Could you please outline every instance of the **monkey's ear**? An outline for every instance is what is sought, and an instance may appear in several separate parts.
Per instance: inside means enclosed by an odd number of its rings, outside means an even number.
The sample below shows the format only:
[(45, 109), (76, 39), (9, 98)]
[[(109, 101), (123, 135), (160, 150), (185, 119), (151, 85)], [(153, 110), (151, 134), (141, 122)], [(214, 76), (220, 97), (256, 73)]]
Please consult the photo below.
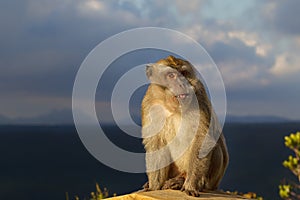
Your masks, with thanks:
[(148, 78), (149, 80), (152, 75), (153, 68), (153, 64), (147, 64), (146, 67), (146, 74)]
[(190, 76), (190, 74), (188, 66), (184, 65), (180, 67), (180, 72), (183, 76), (188, 77), (186, 76)]
[(183, 70), (188, 70), (189, 69), (188, 66), (184, 65), (182, 65), (181, 68)]

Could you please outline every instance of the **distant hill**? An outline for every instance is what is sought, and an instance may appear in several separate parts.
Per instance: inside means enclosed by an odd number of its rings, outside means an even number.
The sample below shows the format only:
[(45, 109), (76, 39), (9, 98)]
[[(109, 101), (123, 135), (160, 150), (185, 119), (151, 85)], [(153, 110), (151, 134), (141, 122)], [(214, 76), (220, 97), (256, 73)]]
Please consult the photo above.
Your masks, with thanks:
[[(29, 125), (39, 124), (38, 125), (44, 124), (49, 125), (74, 124), (73, 120), (72, 111), (70, 110), (64, 109), (66, 110), (60, 110), (52, 111), (51, 113), (45, 114), (39, 116), (28, 118), (10, 118), (0, 115), (0, 124), (3, 125), (5, 124), (12, 125), (22, 124)], [(226, 123), (273, 123), (288, 122), (292, 122), (294, 121), (287, 118), (274, 116), (243, 116), (227, 115), (226, 118)], [(132, 115), (132, 116), (135, 122), (140, 123), (140, 116), (136, 114)]]
[(13, 120), (9, 118), (2, 115), (0, 115), (0, 124), (11, 124)]
[(2, 115), (2, 117), (0, 114), (0, 124), (11, 125), (18, 125), (18, 124), (22, 125), (26, 125), (45, 124), (49, 125), (60, 124), (73, 124), (72, 110), (58, 110), (50, 113), (44, 114), (39, 116), (27, 118), (22, 117), (16, 118), (9, 118)]
[(226, 122), (229, 123), (273, 123), (288, 122), (292, 122), (293, 120), (287, 118), (275, 116), (253, 116), (251, 115), (247, 116), (243, 116), (227, 115), (226, 118)]

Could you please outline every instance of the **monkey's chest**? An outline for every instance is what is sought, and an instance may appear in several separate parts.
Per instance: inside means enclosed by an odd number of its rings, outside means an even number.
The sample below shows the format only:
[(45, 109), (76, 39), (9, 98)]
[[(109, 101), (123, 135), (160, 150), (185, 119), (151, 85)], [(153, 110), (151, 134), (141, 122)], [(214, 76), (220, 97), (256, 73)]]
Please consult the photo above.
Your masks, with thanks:
[(187, 155), (191, 154), (191, 150), (196, 140), (199, 136), (198, 132), (200, 124), (198, 124), (199, 120), (195, 121), (196, 116), (191, 115), (187, 115), (183, 120), (181, 119), (175, 118), (171, 121), (168, 121), (165, 126), (169, 128), (174, 127), (167, 133), (166, 138), (167, 144), (171, 158), (174, 162), (174, 164), (180, 168), (181, 169), (186, 169), (188, 163), (186, 163), (188, 159), (185, 159), (186, 155)]
[(176, 161), (180, 159), (182, 157), (189, 152), (190, 148), (194, 141), (194, 138), (195, 134), (191, 128), (187, 127), (178, 127), (178, 129), (176, 130), (174, 129), (172, 134), (168, 135), (167, 140), (167, 144), (172, 160)]

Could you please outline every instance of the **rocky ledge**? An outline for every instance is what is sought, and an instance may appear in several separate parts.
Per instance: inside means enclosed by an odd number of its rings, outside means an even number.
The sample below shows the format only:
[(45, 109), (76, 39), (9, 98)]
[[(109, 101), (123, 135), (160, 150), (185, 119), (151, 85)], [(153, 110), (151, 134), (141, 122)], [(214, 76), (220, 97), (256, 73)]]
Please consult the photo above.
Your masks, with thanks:
[(187, 195), (183, 192), (178, 191), (174, 190), (157, 190), (159, 191), (142, 192), (138, 192), (121, 196), (110, 198), (107, 200), (203, 200), (201, 199), (210, 200), (237, 200), (248, 199), (237, 195), (233, 195), (224, 193), (202, 193), (200, 197), (192, 197)]

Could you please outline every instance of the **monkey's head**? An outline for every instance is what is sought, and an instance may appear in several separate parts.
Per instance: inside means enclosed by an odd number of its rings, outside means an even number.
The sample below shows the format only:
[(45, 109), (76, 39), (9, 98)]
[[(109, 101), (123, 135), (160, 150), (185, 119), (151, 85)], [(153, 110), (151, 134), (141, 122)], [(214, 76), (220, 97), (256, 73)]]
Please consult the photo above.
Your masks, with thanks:
[(166, 93), (167, 98), (170, 98), (172, 102), (178, 102), (180, 107), (189, 106), (192, 100), (195, 96), (195, 91), (193, 86), (189, 81), (194, 79), (194, 72), (190, 64), (185, 61), (181, 60), (183, 63), (178, 63), (170, 62), (174, 57), (169, 56), (167, 59), (161, 60), (156, 63), (147, 65), (146, 70), (146, 74), (148, 78), (151, 82), (151, 84), (154, 84), (158, 85), (165, 90), (165, 95)]

